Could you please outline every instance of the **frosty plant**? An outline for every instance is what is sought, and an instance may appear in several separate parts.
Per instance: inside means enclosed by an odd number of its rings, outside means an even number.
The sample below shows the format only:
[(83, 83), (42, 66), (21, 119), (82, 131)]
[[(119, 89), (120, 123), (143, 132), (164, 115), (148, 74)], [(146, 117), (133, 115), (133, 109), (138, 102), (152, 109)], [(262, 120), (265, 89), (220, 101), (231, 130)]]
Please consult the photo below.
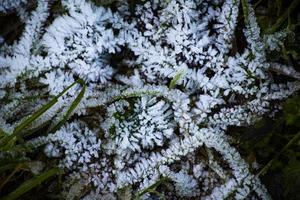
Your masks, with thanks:
[[(231, 197), (238, 199), (252, 198), (257, 199), (270, 199), (269, 195), (256, 174), (252, 174), (248, 164), (231, 144), (229, 127), (249, 126), (263, 115), (271, 115), (280, 108), (280, 102), (299, 89), (299, 73), (291, 66), (270, 62), (267, 53), (280, 50), (287, 34), (283, 31), (265, 34), (261, 33), (251, 4), (245, 0), (222, 0), (218, 1), (200, 0), (172, 0), (138, 1), (133, 5), (131, 1), (106, 1), (60, 0), (65, 12), (49, 17), (49, 9), (55, 2), (38, 0), (36, 8), (30, 12), (20, 9), (19, 16), (25, 23), (25, 28), (20, 38), (11, 45), (4, 44), (1, 48), (0, 59), (0, 89), (1, 107), (0, 111), (1, 139), (1, 158), (7, 154), (3, 151), (15, 151), (9, 147), (28, 148), (41, 148), (48, 159), (64, 172), (61, 196), (67, 199), (115, 199), (119, 198), (148, 199), (164, 198), (169, 199), (224, 199)], [(243, 35), (245, 47), (241, 48), (235, 46), (238, 15), (243, 15)], [(11, 12), (28, 3), (24, 1), (4, 1), (0, 8), (1, 13)], [(291, 81), (277, 83), (275, 78), (278, 74), (291, 77)], [(24, 133), (25, 128), (38, 133), (36, 138)], [(45, 105), (35, 112), (40, 105)]]

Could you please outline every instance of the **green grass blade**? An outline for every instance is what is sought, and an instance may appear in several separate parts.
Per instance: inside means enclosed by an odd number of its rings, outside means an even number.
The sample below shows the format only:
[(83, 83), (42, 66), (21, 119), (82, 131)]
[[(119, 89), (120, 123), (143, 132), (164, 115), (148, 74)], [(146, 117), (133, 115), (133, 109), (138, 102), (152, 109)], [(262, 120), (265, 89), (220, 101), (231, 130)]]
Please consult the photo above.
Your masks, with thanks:
[(155, 191), (157, 187), (165, 182), (170, 180), (169, 178), (165, 177), (162, 178), (155, 183), (144, 189), (138, 192), (139, 193), (135, 196), (134, 200), (138, 200), (142, 197), (141, 196), (147, 193), (154, 193), (158, 195), (158, 197), (159, 195), (161, 199), (163, 199), (159, 192)]
[(22, 163), (25, 163), (23, 162), (14, 162), (16, 163), (13, 162), (2, 166), (0, 166), (0, 173), (2, 173), (8, 170), (10, 170), (14, 168)]
[(298, 141), (299, 141), (300, 137), (300, 132), (298, 132), (282, 149), (276, 154), (274, 158), (267, 163), (260, 171), (257, 176), (264, 175), (272, 165), (277, 158), (278, 160), (278, 157), (292, 145)]
[(0, 138), (4, 137), (8, 134), (7, 133), (0, 128)]
[(185, 73), (185, 70), (180, 70), (173, 78), (170, 83), (169, 85), (169, 89), (171, 89), (175, 88), (176, 84)]
[(78, 105), (84, 96), (86, 88), (86, 84), (85, 86), (84, 82), (79, 83), (83, 86), (83, 87), (79, 94), (78, 95), (72, 103), (70, 107), (67, 111), (62, 120), (61, 120), (52, 128), (47, 132), (52, 132), (50, 133), (57, 131), (69, 118), (72, 114), (72, 113)]
[(119, 100), (124, 99), (139, 97), (145, 96), (149, 95), (147, 96), (159, 96), (161, 93), (158, 91), (150, 90), (148, 91), (144, 91), (132, 92), (126, 93), (128, 92), (123, 93), (120, 95), (116, 96), (112, 98), (108, 101), (105, 103), (109, 104)]
[(13, 200), (17, 199), (27, 192), (31, 190), (39, 185), (51, 177), (56, 175), (60, 173), (60, 170), (57, 168), (53, 168), (43, 173), (28, 180), (23, 183), (15, 190), (6, 196), (1, 198), (0, 199), (1, 200)]
[(274, 25), (267, 30), (266, 33), (271, 34), (278, 30), (287, 20), (289, 16), (297, 7), (300, 2), (300, 0), (294, 0), (282, 15), (282, 16), (279, 17)]
[(18, 133), (34, 121), (43, 114), (55, 104), (58, 100), (58, 98), (65, 94), (69, 89), (77, 83), (78, 82), (75, 82), (69, 86), (60, 93), (60, 94), (55, 97), (48, 103), (43, 106), (30, 117), (23, 122), (18, 126), (15, 129), (13, 134), (17, 134)]
[(51, 100), (51, 101), (44, 105), (34, 113), (28, 118), (18, 125), (15, 129), (13, 133), (5, 137), (0, 140), (0, 149), (8, 144), (12, 144), (15, 142), (11, 140), (13, 139), (17, 136), (19, 136), (21, 131), (23, 130), (43, 114), (55, 104), (58, 100), (58, 98), (65, 94), (68, 90), (76, 84), (79, 83), (81, 83), (82, 80), (80, 79), (78, 80), (66, 88), (59, 94)]

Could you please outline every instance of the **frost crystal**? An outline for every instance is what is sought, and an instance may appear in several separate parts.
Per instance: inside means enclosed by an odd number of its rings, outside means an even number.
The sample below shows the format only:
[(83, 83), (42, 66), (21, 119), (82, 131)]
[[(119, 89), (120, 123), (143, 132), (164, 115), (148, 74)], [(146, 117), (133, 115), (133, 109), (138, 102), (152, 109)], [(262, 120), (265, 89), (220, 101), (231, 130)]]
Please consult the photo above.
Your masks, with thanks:
[(69, 13), (58, 18), (48, 27), (46, 32), (42, 39), (42, 43), (51, 58), (52, 68), (55, 67), (66, 70), (65, 66), (66, 64), (72, 73), (90, 82), (97, 82), (104, 83), (111, 79), (113, 71), (112, 67), (108, 64), (109, 57), (109, 53), (116, 53), (119, 49), (118, 45), (122, 45), (123, 40), (113, 33), (118, 30), (118, 19), (117, 14), (113, 14), (110, 10), (103, 8), (96, 8), (83, 1), (74, 1), (76, 0), (63, 2), (66, 6), (70, 7)]
[[(164, 140), (171, 137), (173, 133), (173, 127), (174, 125), (170, 122), (172, 118), (172, 111), (170, 110), (170, 106), (163, 101), (162, 100), (157, 102), (156, 98), (149, 99), (147, 96), (143, 96), (138, 102), (133, 105), (133, 110), (128, 112), (134, 112), (134, 114), (127, 114), (125, 110), (121, 108), (123, 110), (117, 110), (117, 108), (109, 107), (108, 110), (110, 112), (108, 118), (110, 122), (104, 122), (103, 126), (109, 126), (109, 129), (105, 131), (108, 132), (113, 128), (116, 130), (111, 134), (115, 135), (115, 143), (119, 145), (117, 147), (120, 152), (125, 152), (130, 149), (134, 151), (136, 150), (141, 151), (139, 144), (141, 144), (141, 148), (152, 148), (157, 145), (162, 147)], [(121, 102), (126, 105), (118, 105), (119, 106), (123, 106), (128, 109), (129, 105), (128, 102)], [(112, 123), (110, 118), (115, 118)], [(115, 107), (116, 105), (111, 105)], [(106, 123), (111, 123), (108, 125)], [(114, 110), (115, 112), (110, 111)]]
[[(49, 120), (54, 123), (60, 121), (82, 88), (87, 87), (81, 101), (72, 112), (73, 115), (66, 124), (50, 134), (31, 141), (32, 145), (39, 146), (44, 145), (44, 152), (48, 157), (58, 161), (58, 166), (65, 170), (65, 181), (63, 193), (67, 199), (118, 199), (122, 191), (131, 197), (165, 178), (168, 182), (157, 190), (169, 199), (195, 198), (200, 199), (224, 199), (232, 197), (236, 199), (254, 198), (269, 199), (269, 195), (257, 176), (251, 173), (248, 163), (242, 158), (237, 149), (230, 144), (228, 127), (247, 126), (264, 114), (272, 114), (278, 107), (279, 102), (300, 89), (299, 74), (293, 67), (267, 61), (266, 53), (281, 49), (283, 39), (287, 34), (280, 32), (270, 35), (262, 35), (256, 20), (253, 8), (246, 0), (242, 1), (243, 13), (239, 12), (240, 0), (155, 0), (151, 1), (141, 0), (133, 7), (130, 1), (109, 1), (106, 7), (98, 6), (89, 1), (81, 0), (61, 0), (62, 6), (67, 10), (50, 20), (48, 11), (52, 1), (38, 0), (37, 8), (24, 18), (25, 26), (22, 36), (12, 46), (4, 44), (1, 48), (0, 59), (0, 100), (7, 100), (0, 103), (0, 126), (7, 132), (11, 132), (20, 121), (22, 116), (28, 115), (76, 81), (80, 80), (84, 82), (73, 87), (57, 99), (57, 103), (46, 112), (31, 128), (38, 127)], [(238, 52), (233, 47), (238, 16), (244, 13), (244, 24), (245, 48)], [(4, 1), (0, 8), (0, 12), (12, 11), (28, 2), (24, 1)], [(275, 74), (288, 76), (297, 81), (276, 83)], [(156, 198), (151, 194), (143, 194), (142, 198)], [(5, 43), (1, 36), (0, 43)], [(12, 116), (12, 112), (20, 115)]]

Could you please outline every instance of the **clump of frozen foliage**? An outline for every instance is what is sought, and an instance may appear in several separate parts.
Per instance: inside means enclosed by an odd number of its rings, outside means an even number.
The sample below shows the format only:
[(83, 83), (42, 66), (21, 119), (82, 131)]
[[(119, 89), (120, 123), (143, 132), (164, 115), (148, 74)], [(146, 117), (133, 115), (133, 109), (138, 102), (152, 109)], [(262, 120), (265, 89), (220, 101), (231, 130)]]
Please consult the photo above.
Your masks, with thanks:
[[(286, 33), (282, 32), (262, 36), (251, 5), (245, 0), (168, 0), (140, 1), (134, 6), (129, 2), (113, 1), (104, 7), (83, 0), (61, 0), (66, 11), (48, 23), (49, 8), (52, 2), (39, 0), (37, 7), (27, 18), (24, 31), (20, 39), (10, 46), (2, 45), (0, 56), (0, 98), (4, 100), (15, 99), (7, 103), (1, 103), (0, 125), (9, 134), (20, 121), (21, 117), (31, 113), (39, 104), (43, 104), (78, 79), (83, 80), (87, 88), (79, 105), (72, 111), (75, 121), (71, 118), (67, 124), (50, 134), (31, 141), (36, 146), (43, 145), (45, 153), (49, 158), (58, 158), (60, 167), (65, 171), (64, 194), (68, 199), (80, 198), (87, 199), (116, 199), (122, 191), (131, 197), (137, 194), (141, 194), (144, 199), (155, 199), (157, 193), (138, 192), (145, 191), (155, 183), (161, 182), (157, 192), (169, 199), (197, 198), (206, 199), (224, 199), (230, 196), (236, 199), (252, 198), (269, 199), (268, 193), (256, 175), (251, 173), (249, 167), (237, 150), (230, 145), (228, 127), (237, 126), (248, 126), (264, 114), (270, 114), (279, 107), (278, 102), (299, 89), (299, 74), (292, 67), (269, 62), (266, 55), (270, 51), (279, 50)], [(59, 98), (57, 104), (43, 115), (41, 120), (35, 123), (35, 128), (51, 118), (56, 123), (79, 93), (80, 86), (76, 86)], [(233, 46), (238, 15), (244, 15), (246, 47), (238, 52)], [(276, 83), (272, 71), (293, 77), (296, 81), (283, 83)], [(17, 1), (13, 4), (6, 0), (0, 10), (0, 13), (17, 7), (27, 1)], [(29, 97), (34, 98), (34, 102), (24, 103)], [(10, 116), (13, 111), (21, 114), (17, 117)], [(239, 6), (244, 7), (239, 13)]]
[[(113, 134), (115, 139), (114, 143), (117, 144), (117, 148), (120, 153), (124, 155), (128, 152), (133, 151), (142, 151), (142, 149), (140, 148), (151, 149), (155, 146), (162, 146), (165, 139), (170, 138), (174, 131), (173, 126), (172, 112), (169, 105), (163, 101), (159, 101), (155, 98), (151, 98), (150, 100), (148, 96), (143, 96), (134, 104), (132, 110), (130, 110), (130, 104), (126, 101), (117, 102), (108, 107), (107, 110), (109, 114), (108, 115), (102, 126), (106, 134)], [(128, 111), (129, 112), (133, 112), (132, 116)]]
[(12, 1), (8, 0), (2, 0), (0, 6), (0, 12), (2, 13), (6, 13), (13, 10), (14, 9), (20, 9), (22, 6), (26, 5), (26, 4), (28, 0), (16, 0)]

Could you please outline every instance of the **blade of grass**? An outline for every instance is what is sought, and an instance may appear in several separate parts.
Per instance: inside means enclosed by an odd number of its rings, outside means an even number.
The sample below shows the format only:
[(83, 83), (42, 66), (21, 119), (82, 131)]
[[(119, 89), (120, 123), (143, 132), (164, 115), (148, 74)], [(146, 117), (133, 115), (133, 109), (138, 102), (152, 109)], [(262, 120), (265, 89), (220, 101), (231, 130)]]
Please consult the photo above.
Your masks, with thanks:
[[(146, 193), (148, 193), (152, 194), (150, 193), (154, 194), (159, 197), (160, 200), (165, 200), (166, 198), (165, 199), (164, 195), (157, 191), (152, 189), (149, 189), (149, 191), (148, 189)], [(140, 197), (136, 198), (138, 199), (133, 199), (136, 200), (140, 200)]]
[(73, 83), (62, 91), (62, 92), (52, 99), (51, 101), (44, 105), (34, 113), (28, 118), (18, 125), (15, 129), (13, 133), (5, 137), (0, 140), (0, 148), (1, 148), (13, 143), (15, 142), (11, 140), (18, 136), (20, 136), (20, 132), (23, 130), (43, 114), (55, 104), (61, 96), (65, 94), (68, 90), (76, 84), (79, 83), (83, 82), (81, 81), (83, 80), (79, 79), (77, 81)]
[(15, 129), (13, 134), (17, 134), (18, 133), (26, 127), (40, 116), (44, 113), (55, 104), (58, 100), (58, 98), (65, 94), (67, 91), (77, 83), (79, 82), (77, 81), (76, 81), (65, 89), (58, 95), (54, 98), (52, 100), (37, 111), (22, 123), (18, 126)]
[(272, 165), (275, 160), (287, 149), (293, 144), (300, 139), (300, 132), (298, 132), (282, 149), (275, 155), (273, 159), (268, 162), (262, 170), (261, 169), (257, 176), (264, 175)]
[(148, 91), (140, 91), (136, 92), (124, 93), (120, 95), (116, 96), (112, 98), (108, 101), (105, 103), (109, 104), (122, 99), (132, 98), (139, 97), (147, 95), (152, 96), (159, 96), (161, 93), (158, 91), (154, 91), (150, 90)]
[(1, 200), (13, 200), (17, 199), (27, 192), (31, 190), (39, 185), (51, 177), (56, 175), (61, 172), (60, 171), (58, 168), (53, 168), (43, 173), (28, 180), (23, 183), (15, 190), (6, 196), (1, 198), (0, 199)]
[(8, 164), (1, 166), (0, 167), (0, 173), (2, 173), (7, 170), (17, 167), (18, 165), (22, 165), (26, 162), (22, 162), (18, 161), (20, 162), (12, 162)]
[(141, 196), (147, 193), (156, 193), (156, 194), (158, 193), (159, 195), (159, 192), (155, 191), (157, 187), (163, 183), (164, 182), (169, 180), (169, 178), (165, 177), (162, 178), (155, 183), (144, 189), (138, 192), (139, 193), (135, 196), (134, 200), (139, 200)]
[(185, 74), (185, 70), (180, 70), (173, 78), (170, 83), (169, 85), (169, 89), (173, 89), (176, 85), (176, 84), (181, 77)]
[(253, 7), (255, 8), (264, 0), (260, 0), (256, 2)]
[(8, 134), (7, 133), (0, 128), (0, 138), (4, 137)]
[(300, 2), (300, 0), (294, 0), (290, 5), (286, 11), (279, 17), (275, 24), (266, 31), (267, 34), (271, 34), (278, 30), (287, 19), (289, 17), (290, 13), (292, 13), (297, 7)]
[(69, 118), (72, 114), (72, 113), (78, 105), (84, 96), (86, 88), (86, 86), (83, 81), (81, 82), (79, 82), (82, 86), (83, 87), (79, 94), (78, 95), (72, 103), (70, 107), (67, 111), (63, 118), (52, 128), (47, 132), (51, 133), (54, 132), (60, 128)]
[(18, 164), (15, 168), (8, 176), (9, 177), (5, 177), (7, 178), (0, 184), (0, 192), (1, 190), (6, 183), (9, 182), (9, 181), (20, 168), (22, 164)]

